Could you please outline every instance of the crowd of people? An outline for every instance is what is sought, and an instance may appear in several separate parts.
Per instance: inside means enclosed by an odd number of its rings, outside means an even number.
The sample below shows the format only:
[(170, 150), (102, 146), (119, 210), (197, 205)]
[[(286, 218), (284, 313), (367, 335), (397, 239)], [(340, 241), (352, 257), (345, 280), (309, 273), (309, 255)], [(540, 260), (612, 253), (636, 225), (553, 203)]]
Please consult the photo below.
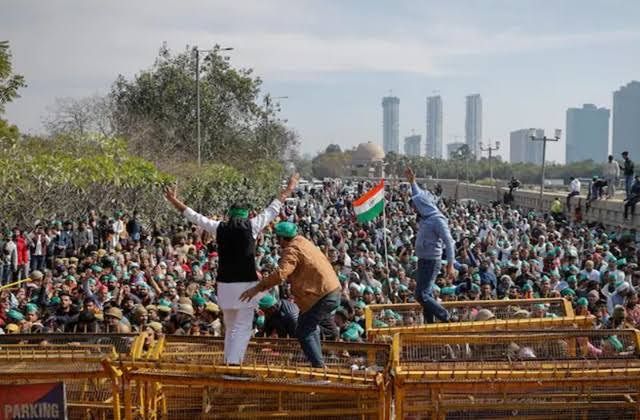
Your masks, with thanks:
[[(502, 299), (564, 298), (570, 301), (578, 314), (593, 315), (596, 326), (606, 328), (640, 326), (638, 236), (634, 230), (578, 222), (557, 223), (551, 215), (523, 211), (504, 204), (482, 205), (471, 202), (463, 203), (433, 194), (438, 208), (418, 204), (416, 196), (429, 193), (407, 183), (392, 182), (386, 186), (386, 217), (359, 224), (354, 215), (352, 202), (371, 187), (371, 183), (334, 179), (289, 189), (264, 210), (249, 211), (253, 234), (255, 273), (219, 273), (220, 247), (211, 228), (205, 226), (228, 216), (210, 217), (206, 223), (186, 208), (178, 208), (186, 216), (181, 224), (166, 227), (143, 223), (144, 215), (117, 213), (111, 217), (92, 212), (80, 220), (38, 222), (33, 228), (5, 228), (0, 234), (2, 288), (0, 292), (0, 332), (5, 333), (70, 332), (148, 332), (156, 335), (167, 334), (224, 336), (228, 326), (222, 311), (221, 291), (231, 293), (229, 283), (221, 288), (220, 276), (251, 278), (254, 289), (232, 299), (238, 302), (254, 299), (254, 306), (237, 305), (234, 317), (247, 314), (251, 335), (295, 337), (302, 323), (309, 323), (310, 308), (323, 301), (331, 316), (317, 318), (323, 340), (366, 341), (364, 310), (370, 304), (420, 302), (424, 307), (433, 298), (433, 318), (424, 322), (451, 321), (449, 313), (438, 313), (439, 302)], [(283, 249), (297, 234), (309, 242), (297, 245), (301, 250), (308, 246), (325, 255), (339, 283), (336, 295), (328, 284), (322, 295), (304, 302), (301, 283), (280, 282), (290, 276), (300, 276), (286, 254), (289, 271), (282, 269)], [(437, 223), (432, 228), (444, 238), (435, 256), (423, 250), (433, 238), (418, 234), (426, 212), (438, 213), (447, 222), (449, 234)], [(428, 272), (435, 279), (427, 291), (419, 277)], [(379, 326), (401, 315), (386, 316), (374, 321)], [(313, 336), (306, 345), (313, 351)], [(423, 261), (434, 261), (428, 269)], [(452, 249), (446, 243), (450, 233)], [(299, 251), (300, 256), (312, 251)]]
[[(603, 166), (602, 175), (594, 175), (588, 184), (587, 198), (585, 205), (585, 212), (589, 211), (593, 202), (597, 200), (615, 198), (616, 187), (622, 179), (625, 195), (624, 202), (624, 219), (627, 220), (629, 216), (634, 217), (636, 204), (640, 201), (640, 174), (636, 174), (634, 162), (630, 158), (629, 152), (625, 151), (621, 153), (622, 160), (621, 163), (615, 160), (613, 155), (609, 155), (607, 161)], [(566, 198), (566, 208), (568, 212), (572, 211), (571, 203), (573, 197), (578, 196), (581, 192), (581, 181), (577, 178), (571, 176), (568, 188), (569, 192)], [(581, 212), (581, 207), (578, 203), (577, 209)]]

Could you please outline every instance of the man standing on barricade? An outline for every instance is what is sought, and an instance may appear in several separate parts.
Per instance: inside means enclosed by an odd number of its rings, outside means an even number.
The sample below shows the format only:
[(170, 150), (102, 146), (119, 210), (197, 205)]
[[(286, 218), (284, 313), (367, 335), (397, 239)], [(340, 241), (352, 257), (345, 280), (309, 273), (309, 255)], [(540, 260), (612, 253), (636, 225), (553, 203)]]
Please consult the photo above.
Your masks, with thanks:
[(217, 284), (218, 303), (223, 312), (225, 329), (224, 358), (225, 363), (237, 365), (243, 361), (245, 352), (252, 334), (254, 312), (258, 302), (257, 298), (241, 301), (240, 296), (242, 292), (256, 284), (258, 280), (255, 259), (255, 250), (256, 240), (261, 231), (279, 215), (284, 200), (293, 192), (297, 184), (298, 174), (290, 177), (287, 187), (281, 191), (279, 199), (274, 199), (262, 213), (251, 219), (248, 218), (249, 211), (244, 205), (236, 204), (229, 209), (229, 220), (223, 222), (210, 219), (189, 208), (177, 198), (176, 188), (167, 188), (164, 195), (170, 203), (190, 221), (216, 236), (219, 260)]
[(418, 257), (417, 282), (415, 293), (417, 301), (422, 305), (425, 323), (434, 323), (436, 318), (443, 322), (448, 322), (451, 314), (432, 296), (432, 289), (441, 268), (442, 261), (443, 247), (446, 253), (446, 275), (450, 277), (454, 276), (455, 243), (452, 237), (447, 220), (436, 205), (437, 198), (427, 191), (421, 189), (416, 182), (414, 171), (410, 168), (406, 168), (405, 173), (407, 180), (411, 185), (412, 193), (411, 199), (417, 213), (419, 230), (416, 236), (415, 250)]
[(291, 292), (300, 310), (296, 331), (296, 335), (307, 358), (311, 363), (313, 367), (324, 368), (324, 361), (321, 347), (319, 323), (332, 318), (332, 313), (340, 304), (341, 287), (336, 274), (329, 260), (315, 244), (302, 236), (298, 234), (297, 224), (289, 222), (281, 222), (276, 225), (275, 231), (282, 254), (276, 270), (272, 274), (244, 292), (239, 299), (250, 302), (257, 295), (286, 280), (291, 283)]

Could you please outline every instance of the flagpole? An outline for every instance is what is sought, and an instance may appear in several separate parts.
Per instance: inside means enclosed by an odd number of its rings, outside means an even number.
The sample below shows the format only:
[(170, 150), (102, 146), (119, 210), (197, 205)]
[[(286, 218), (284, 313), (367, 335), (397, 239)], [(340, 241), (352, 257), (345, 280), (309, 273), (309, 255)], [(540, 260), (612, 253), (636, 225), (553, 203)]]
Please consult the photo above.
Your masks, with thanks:
[[(387, 270), (387, 275), (389, 275), (388, 253), (387, 246), (387, 239), (386, 212), (386, 192), (383, 185), (383, 191), (384, 191), (383, 196), (383, 236), (384, 246), (385, 262), (385, 266)], [(384, 183), (384, 179), (383, 177), (383, 181)]]

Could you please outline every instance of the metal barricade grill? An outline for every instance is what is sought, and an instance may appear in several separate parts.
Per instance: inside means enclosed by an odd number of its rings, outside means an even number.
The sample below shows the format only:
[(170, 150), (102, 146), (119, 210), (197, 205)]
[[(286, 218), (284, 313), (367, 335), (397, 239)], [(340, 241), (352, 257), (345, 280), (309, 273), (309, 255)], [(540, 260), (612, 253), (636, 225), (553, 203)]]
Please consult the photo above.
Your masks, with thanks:
[(397, 334), (394, 338), (392, 357), (393, 362), (395, 407), (397, 418), (532, 418), (586, 418), (590, 419), (619, 418), (636, 418), (640, 412), (640, 333), (636, 330), (581, 330), (572, 329), (559, 331), (518, 331), (481, 333)]
[(471, 332), (476, 331), (498, 331), (532, 329), (552, 329), (573, 327), (592, 328), (593, 317), (576, 316), (569, 301), (561, 298), (548, 299), (469, 301), (446, 302), (442, 303), (452, 316), (452, 322), (443, 323), (439, 322), (425, 324), (420, 304), (396, 304), (370, 305), (365, 308), (365, 322), (368, 341), (376, 342), (390, 342), (394, 333), (419, 333), (457, 331)]
[[(251, 340), (243, 366), (230, 366), (223, 363), (223, 340), (210, 337), (166, 336), (152, 344), (147, 335), (44, 335), (0, 336), (0, 383), (12, 384), (65, 381), (70, 419), (207, 419), (211, 418), (378, 419), (504, 419), (516, 417), (530, 419), (640, 419), (640, 332), (635, 330), (549, 329), (495, 331), (414, 329), (400, 328), (402, 332), (393, 334), (393, 344), (347, 343), (322, 343), (327, 368), (315, 369), (309, 366), (296, 340), (258, 339)], [(499, 322), (519, 322), (506, 319)]]
[[(323, 351), (326, 361), (326, 369), (310, 368), (297, 340), (275, 339), (254, 339), (250, 343), (242, 366), (230, 366), (223, 363), (223, 340), (211, 337), (166, 336), (140, 360), (123, 361), (120, 366), (125, 372), (124, 379), (130, 385), (145, 390), (146, 406), (156, 407), (138, 415), (145, 418), (159, 417), (172, 419), (191, 418), (259, 418), (263, 417), (312, 418), (385, 418), (390, 402), (386, 397), (385, 390), (390, 364), (390, 349), (388, 345), (351, 343), (323, 343)], [(134, 395), (125, 399), (134, 401)]]

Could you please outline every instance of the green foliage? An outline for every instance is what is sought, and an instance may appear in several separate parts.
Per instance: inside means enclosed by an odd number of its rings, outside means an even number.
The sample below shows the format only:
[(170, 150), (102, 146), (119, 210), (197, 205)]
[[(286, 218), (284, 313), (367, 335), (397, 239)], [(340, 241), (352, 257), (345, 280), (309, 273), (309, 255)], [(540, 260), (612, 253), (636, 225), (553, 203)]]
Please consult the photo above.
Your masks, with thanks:
[[(175, 55), (164, 46), (153, 66), (137, 75), (130, 81), (120, 75), (112, 86), (110, 97), (113, 105), (112, 116), (117, 133), (129, 140), (131, 151), (156, 162), (166, 156), (188, 160), (197, 158), (197, 125), (196, 66), (195, 51), (191, 48)], [(217, 45), (200, 58), (200, 94), (202, 154), (203, 161), (218, 161), (241, 166), (255, 159), (280, 159), (290, 147), (296, 146), (296, 135), (290, 131), (276, 118), (277, 104), (273, 104), (266, 98), (264, 106), (258, 106), (261, 82), (250, 69), (237, 69), (232, 67)]]
[(324, 153), (319, 155), (312, 160), (312, 172), (314, 177), (321, 179), (326, 177), (335, 178), (347, 175), (348, 166), (351, 161), (351, 151), (347, 152), (340, 152)]
[(232, 202), (242, 200), (259, 209), (278, 191), (282, 168), (276, 161), (254, 161), (250, 178), (246, 179), (244, 174), (237, 169), (223, 164), (207, 164), (200, 168), (194, 163), (181, 164), (161, 171), (152, 163), (127, 152), (127, 143), (121, 139), (86, 136), (80, 139), (76, 136), (60, 136), (50, 139), (28, 137), (9, 145), (5, 144), (0, 150), (0, 194), (3, 198), (0, 208), (5, 223), (31, 226), (37, 220), (47, 220), (85, 217), (91, 209), (110, 215), (117, 210), (128, 212), (138, 211), (148, 220), (160, 223), (182, 219), (165, 201), (162, 194), (164, 186), (177, 182), (181, 194), (189, 205), (206, 214), (217, 213), (221, 215)]
[(18, 89), (26, 86), (23, 76), (14, 74), (12, 69), (11, 58), (8, 41), (0, 41), (0, 114), (4, 113), (4, 108), (7, 103), (11, 102), (14, 98), (18, 97)]
[[(490, 170), (491, 166), (488, 158), (484, 157), (478, 160), (473, 159), (469, 149), (466, 145), (460, 148), (461, 153), (456, 153), (451, 160), (431, 159), (424, 157), (410, 157), (396, 154), (392, 152), (385, 157), (386, 166), (385, 170), (388, 177), (404, 177), (404, 169), (408, 165), (413, 168), (417, 176), (422, 178), (429, 177), (444, 179), (454, 179), (469, 180), (473, 182), (483, 179), (490, 179)], [(512, 164), (503, 161), (499, 158), (493, 158), (493, 166), (494, 178), (498, 179), (507, 180), (514, 176), (518, 178), (525, 184), (540, 184), (541, 166), (528, 163), (518, 163)], [(566, 165), (556, 164), (547, 164), (546, 171), (546, 179), (554, 178), (567, 180), (570, 176), (581, 177), (590, 177), (602, 174), (602, 164), (591, 161), (583, 161)], [(332, 153), (321, 153), (312, 160), (313, 172), (314, 176), (319, 177), (327, 176), (334, 177), (346, 175), (346, 168), (350, 161), (345, 155), (349, 152), (340, 154)]]

